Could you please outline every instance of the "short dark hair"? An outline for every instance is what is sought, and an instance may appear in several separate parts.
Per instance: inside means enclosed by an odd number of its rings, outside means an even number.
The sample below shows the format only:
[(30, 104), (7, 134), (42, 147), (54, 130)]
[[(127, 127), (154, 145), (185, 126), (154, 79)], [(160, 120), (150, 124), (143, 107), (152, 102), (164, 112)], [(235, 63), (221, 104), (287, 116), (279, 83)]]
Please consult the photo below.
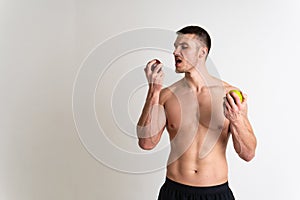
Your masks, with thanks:
[(204, 29), (198, 26), (187, 26), (183, 28), (176, 32), (178, 34), (195, 34), (199, 39), (201, 41), (205, 44), (208, 49), (208, 53), (209, 53), (211, 46), (211, 39), (207, 31)]

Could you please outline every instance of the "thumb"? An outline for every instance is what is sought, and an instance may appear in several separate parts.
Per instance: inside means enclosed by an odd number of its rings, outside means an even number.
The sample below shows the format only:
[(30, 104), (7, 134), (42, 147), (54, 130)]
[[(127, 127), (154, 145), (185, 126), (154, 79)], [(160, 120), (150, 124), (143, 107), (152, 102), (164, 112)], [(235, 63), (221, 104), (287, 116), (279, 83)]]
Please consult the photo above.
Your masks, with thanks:
[(241, 92), (243, 97), (243, 104), (245, 102), (246, 103), (248, 99), (248, 95), (245, 93)]

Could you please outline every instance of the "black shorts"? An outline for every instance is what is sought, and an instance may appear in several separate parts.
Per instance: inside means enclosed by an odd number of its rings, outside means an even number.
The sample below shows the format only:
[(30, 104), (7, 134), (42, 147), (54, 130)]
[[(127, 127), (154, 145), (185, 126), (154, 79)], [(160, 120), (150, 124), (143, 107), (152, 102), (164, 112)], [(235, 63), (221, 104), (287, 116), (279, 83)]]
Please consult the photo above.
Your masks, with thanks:
[(166, 178), (166, 179), (165, 183), (161, 187), (159, 195), (158, 200), (233, 200), (235, 199), (231, 190), (228, 185), (228, 182), (225, 183), (220, 185), (205, 187), (198, 187), (181, 184)]

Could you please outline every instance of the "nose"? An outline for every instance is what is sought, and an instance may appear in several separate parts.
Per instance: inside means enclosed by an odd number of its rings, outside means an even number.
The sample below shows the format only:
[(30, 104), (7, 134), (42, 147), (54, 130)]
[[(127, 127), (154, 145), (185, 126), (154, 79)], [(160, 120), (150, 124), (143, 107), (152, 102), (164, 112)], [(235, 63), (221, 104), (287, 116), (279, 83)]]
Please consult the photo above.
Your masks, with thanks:
[(179, 51), (178, 48), (175, 48), (173, 52), (173, 54), (174, 56), (179, 55)]

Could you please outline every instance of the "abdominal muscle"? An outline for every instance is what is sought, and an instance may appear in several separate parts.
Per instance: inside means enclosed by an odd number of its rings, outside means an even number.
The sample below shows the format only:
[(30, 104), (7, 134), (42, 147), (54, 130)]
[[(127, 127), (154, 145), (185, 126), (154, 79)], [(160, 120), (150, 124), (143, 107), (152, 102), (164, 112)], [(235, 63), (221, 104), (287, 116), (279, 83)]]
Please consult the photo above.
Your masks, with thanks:
[[(174, 148), (171, 141), (171, 150), (169, 158), (169, 162), (167, 168), (167, 177), (172, 180), (184, 184), (194, 186), (209, 186), (218, 185), (224, 183), (228, 180), (228, 169), (225, 152), (226, 147), (228, 139), (227, 134), (223, 131), (219, 138), (217, 142), (208, 155), (203, 158), (199, 158), (200, 148), (204, 138), (200, 131), (198, 131), (192, 143), (182, 155), (178, 155), (178, 151), (174, 152), (175, 146)], [(181, 145), (175, 144), (176, 148), (177, 148)]]

